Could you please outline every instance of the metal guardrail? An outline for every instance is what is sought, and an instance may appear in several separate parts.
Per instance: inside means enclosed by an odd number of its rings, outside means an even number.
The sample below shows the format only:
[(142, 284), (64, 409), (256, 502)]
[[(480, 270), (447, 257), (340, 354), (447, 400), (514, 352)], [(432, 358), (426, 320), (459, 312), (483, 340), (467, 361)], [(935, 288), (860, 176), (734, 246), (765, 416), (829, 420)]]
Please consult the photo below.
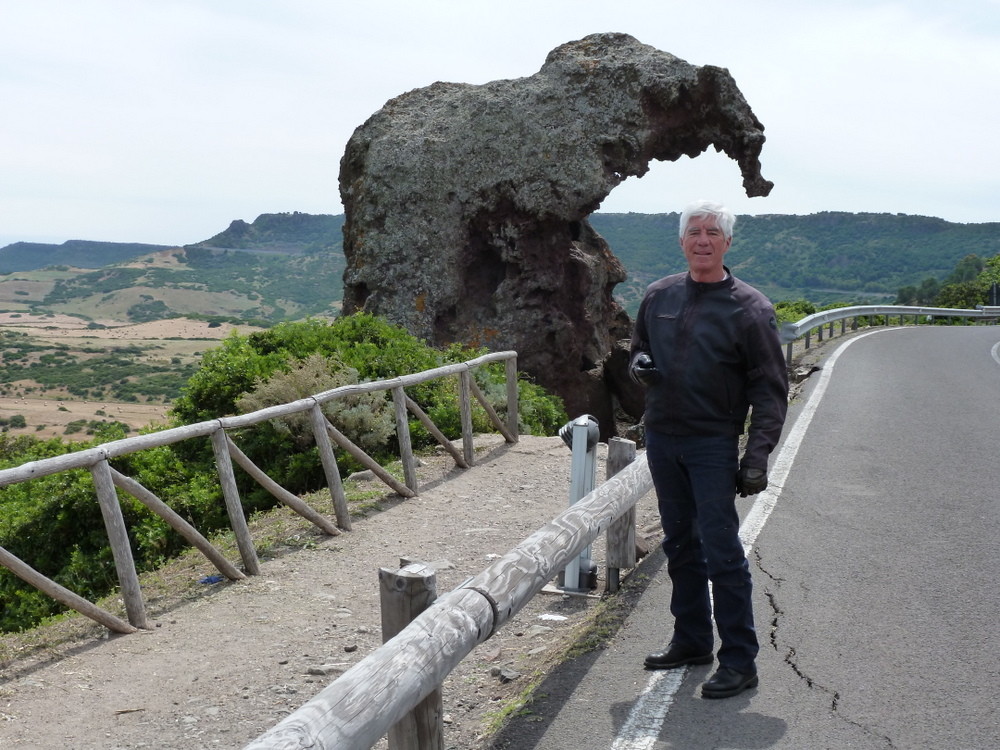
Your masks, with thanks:
[(889, 305), (863, 305), (830, 309), (810, 315), (795, 323), (784, 323), (780, 333), (782, 343), (786, 345), (786, 362), (790, 365), (792, 358), (792, 343), (805, 335), (807, 349), (810, 345), (810, 335), (813, 330), (818, 330), (818, 337), (821, 342), (823, 338), (823, 326), (830, 325), (830, 336), (834, 322), (841, 321), (843, 334), (846, 329), (846, 320), (865, 317), (885, 316), (887, 325), (890, 316), (897, 316), (902, 320), (907, 316), (913, 316), (916, 323), (922, 318), (958, 317), (966, 319), (995, 320), (1000, 318), (1000, 306), (979, 306), (975, 309), (966, 309)]

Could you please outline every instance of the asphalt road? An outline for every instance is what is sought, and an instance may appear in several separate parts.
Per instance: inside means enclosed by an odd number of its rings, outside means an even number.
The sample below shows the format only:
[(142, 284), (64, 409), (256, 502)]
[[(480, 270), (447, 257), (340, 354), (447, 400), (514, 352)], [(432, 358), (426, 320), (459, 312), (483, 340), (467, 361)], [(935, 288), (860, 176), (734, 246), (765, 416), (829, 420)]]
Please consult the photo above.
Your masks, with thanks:
[(643, 671), (642, 656), (663, 646), (669, 637), (669, 583), (661, 554), (650, 555), (633, 575), (641, 585), (628, 618), (607, 649), (559, 667), (538, 690), (540, 697), (502, 736), (503, 746), (517, 749), (700, 750), (732, 748), (990, 750), (1000, 747), (1000, 590), (995, 569), (1000, 556), (1000, 327), (907, 327), (857, 335), (831, 347), (791, 412), (782, 444), (772, 458), (773, 492), (739, 501), (755, 579), (755, 611), (762, 648), (758, 662), (761, 686), (731, 699), (709, 701), (700, 698), (700, 685), (715, 667), (705, 666), (661, 672)]

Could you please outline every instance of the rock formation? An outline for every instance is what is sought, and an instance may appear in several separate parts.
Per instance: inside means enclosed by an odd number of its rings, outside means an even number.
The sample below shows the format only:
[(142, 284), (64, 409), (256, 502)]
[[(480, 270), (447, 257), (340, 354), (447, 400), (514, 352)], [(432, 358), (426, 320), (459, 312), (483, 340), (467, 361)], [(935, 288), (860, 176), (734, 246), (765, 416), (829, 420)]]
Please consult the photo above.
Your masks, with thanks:
[(649, 161), (694, 157), (712, 146), (739, 162), (747, 195), (766, 195), (772, 186), (760, 174), (759, 155), (764, 139), (762, 127), (726, 69), (693, 65), (624, 34), (592, 35), (552, 50), (538, 74), (479, 85), (439, 82), (392, 99), (354, 132), (341, 163), (340, 188), (345, 212), (344, 247), (347, 263), (344, 280), (344, 313), (362, 310), (381, 315), (434, 345), (462, 342), (518, 351), (518, 367), (563, 398), (571, 418), (586, 412), (598, 417), (604, 438), (614, 433), (613, 413), (616, 399), (636, 418), (642, 413), (641, 394), (624, 379), (624, 356), (610, 356), (617, 343), (630, 336), (631, 320), (611, 296), (615, 285), (626, 279), (625, 269), (586, 219), (618, 183), (648, 171)]

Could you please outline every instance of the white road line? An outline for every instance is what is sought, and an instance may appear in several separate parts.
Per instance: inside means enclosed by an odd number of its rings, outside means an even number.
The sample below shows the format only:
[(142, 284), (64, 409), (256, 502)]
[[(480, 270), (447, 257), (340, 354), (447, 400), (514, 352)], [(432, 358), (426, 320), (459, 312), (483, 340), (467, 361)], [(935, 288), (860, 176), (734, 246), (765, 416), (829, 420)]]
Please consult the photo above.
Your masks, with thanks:
[[(836, 360), (849, 345), (867, 336), (887, 330), (883, 329), (866, 333), (847, 340), (825, 361), (816, 386), (786, 437), (769, 473), (769, 488), (758, 495), (740, 528), (740, 538), (748, 553), (775, 506), (796, 454), (829, 382)], [(686, 668), (654, 672), (634, 705), (611, 746), (611, 750), (651, 750), (661, 734), (663, 723), (687, 672)], [(1000, 357), (1000, 342), (992, 351), (995, 358)]]
[(620, 733), (611, 746), (611, 750), (652, 750), (662, 731), (663, 722), (683, 679), (686, 669), (675, 669), (654, 672), (623, 725)]
[(994, 360), (1000, 365), (1000, 342), (999, 342), (993, 346), (991, 350), (991, 355)]

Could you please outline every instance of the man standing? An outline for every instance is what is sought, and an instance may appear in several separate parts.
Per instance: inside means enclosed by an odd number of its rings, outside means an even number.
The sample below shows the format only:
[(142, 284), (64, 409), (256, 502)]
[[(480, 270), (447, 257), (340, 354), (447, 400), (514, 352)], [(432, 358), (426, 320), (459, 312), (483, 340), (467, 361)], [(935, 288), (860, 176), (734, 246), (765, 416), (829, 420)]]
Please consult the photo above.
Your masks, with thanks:
[[(631, 375), (646, 387), (646, 454), (657, 496), (672, 589), (670, 609), (674, 619), (673, 635), (666, 650), (645, 657), (646, 668), (663, 669), (713, 662), (713, 613), (720, 640), (717, 671), (702, 687), (703, 698), (725, 698), (758, 685), (755, 661), (759, 649), (753, 620), (751, 575), (740, 537), (735, 497), (757, 494), (767, 487), (768, 458), (779, 439), (787, 409), (788, 379), (773, 307), (764, 295), (731, 275), (723, 260), (731, 244), (735, 216), (723, 206), (705, 201), (689, 205), (680, 216), (680, 242), (690, 270), (660, 279), (649, 286), (641, 303), (631, 343)], [(739, 440), (750, 414), (745, 452), (739, 458)]]

